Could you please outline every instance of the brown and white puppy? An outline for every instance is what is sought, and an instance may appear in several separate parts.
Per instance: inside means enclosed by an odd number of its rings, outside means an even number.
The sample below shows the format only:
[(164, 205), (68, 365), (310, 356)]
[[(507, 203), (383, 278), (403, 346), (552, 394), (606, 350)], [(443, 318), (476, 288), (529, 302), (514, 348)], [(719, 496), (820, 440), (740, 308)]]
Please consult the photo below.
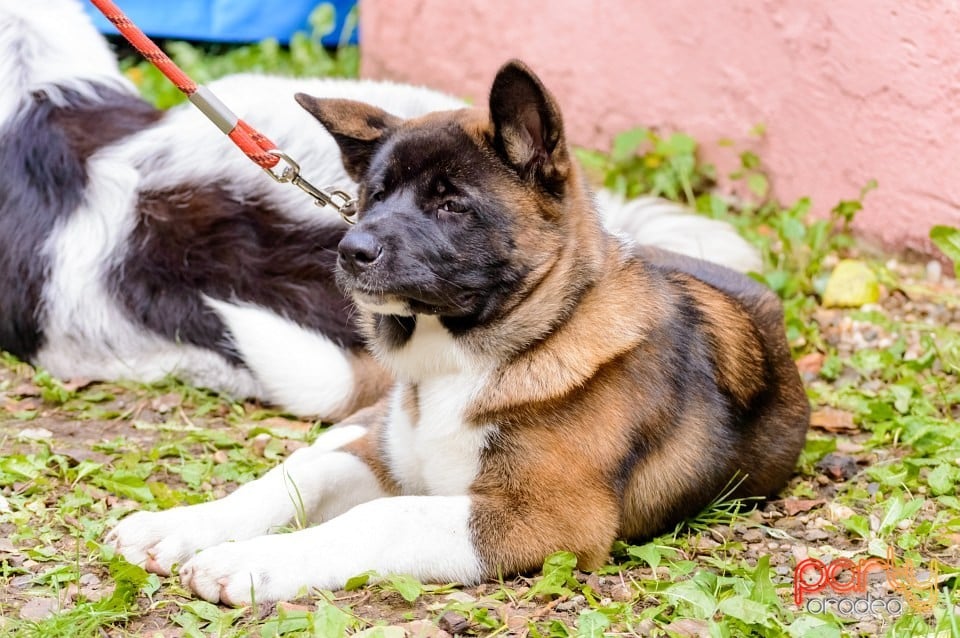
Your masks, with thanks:
[[(265, 476), (215, 503), (130, 516), (110, 536), (125, 557), (163, 574), (182, 561), (182, 581), (207, 600), (231, 603), (289, 598), (305, 587), (338, 588), (359, 572), (406, 573), (425, 581), (473, 582), (536, 568), (554, 550), (573, 550), (585, 570), (602, 565), (615, 538), (647, 538), (702, 508), (736, 476), (745, 474), (737, 495), (771, 495), (791, 476), (808, 424), (808, 403), (786, 343), (778, 299), (761, 285), (733, 271), (662, 251), (634, 247), (606, 233), (567, 146), (558, 105), (532, 72), (517, 61), (501, 68), (491, 90), (489, 110), (462, 109), (404, 121), (365, 103), (298, 96), (300, 103), (323, 123), (340, 145), (345, 167), (360, 184), (360, 219), (339, 244), (338, 280), (358, 306), (362, 329), (375, 355), (398, 379), (388, 398), (348, 419)], [(266, 535), (299, 515), (291, 494), (300, 494), (303, 514), (320, 525), (290, 534)]]

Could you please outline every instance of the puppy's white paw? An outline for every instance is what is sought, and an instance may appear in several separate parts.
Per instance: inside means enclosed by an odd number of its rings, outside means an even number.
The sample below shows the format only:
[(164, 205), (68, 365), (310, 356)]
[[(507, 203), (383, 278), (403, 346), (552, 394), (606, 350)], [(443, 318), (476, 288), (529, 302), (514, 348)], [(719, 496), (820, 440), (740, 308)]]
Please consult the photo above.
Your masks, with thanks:
[(225, 528), (230, 523), (214, 516), (208, 507), (201, 505), (190, 507), (180, 507), (160, 512), (138, 512), (123, 519), (105, 537), (127, 561), (144, 567), (148, 571), (167, 577), (175, 564), (181, 564), (202, 549), (218, 544), (228, 539), (230, 530)]
[(283, 542), (285, 535), (262, 537), (248, 541), (232, 543), (224, 543), (202, 551), (181, 567), (180, 576), (182, 584), (207, 601), (235, 606), (250, 604), (254, 600), (258, 602), (272, 602), (295, 597), (301, 588), (307, 584), (304, 570), (299, 569), (308, 558), (292, 556)]

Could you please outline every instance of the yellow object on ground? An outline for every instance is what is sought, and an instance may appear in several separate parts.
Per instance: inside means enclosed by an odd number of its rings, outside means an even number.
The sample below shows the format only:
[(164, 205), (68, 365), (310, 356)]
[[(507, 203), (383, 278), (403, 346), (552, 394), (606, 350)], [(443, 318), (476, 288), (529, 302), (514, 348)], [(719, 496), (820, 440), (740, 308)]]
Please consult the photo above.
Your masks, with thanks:
[(840, 261), (831, 274), (826, 286), (821, 304), (826, 307), (859, 307), (866, 304), (878, 302), (880, 295), (878, 278), (871, 268), (861, 261), (847, 259)]

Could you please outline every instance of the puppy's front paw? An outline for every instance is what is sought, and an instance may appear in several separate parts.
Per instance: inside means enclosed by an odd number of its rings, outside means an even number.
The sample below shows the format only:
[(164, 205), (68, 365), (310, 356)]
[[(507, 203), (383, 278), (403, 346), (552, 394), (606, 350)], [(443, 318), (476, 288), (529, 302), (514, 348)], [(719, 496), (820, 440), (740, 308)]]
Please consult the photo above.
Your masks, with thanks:
[(200, 550), (223, 541), (222, 520), (218, 521), (203, 505), (190, 507), (180, 507), (160, 512), (138, 512), (123, 519), (105, 537), (127, 561), (142, 566), (148, 571), (165, 576), (170, 575), (173, 565), (182, 563)]
[[(181, 567), (180, 576), (182, 584), (207, 601), (235, 606), (249, 604), (254, 600), (258, 602), (270, 602), (293, 598), (305, 584), (296, 560), (291, 561), (282, 541), (290, 535), (278, 535), (259, 538), (243, 542), (225, 543), (202, 551)], [(302, 556), (299, 561), (301, 567), (308, 557)]]

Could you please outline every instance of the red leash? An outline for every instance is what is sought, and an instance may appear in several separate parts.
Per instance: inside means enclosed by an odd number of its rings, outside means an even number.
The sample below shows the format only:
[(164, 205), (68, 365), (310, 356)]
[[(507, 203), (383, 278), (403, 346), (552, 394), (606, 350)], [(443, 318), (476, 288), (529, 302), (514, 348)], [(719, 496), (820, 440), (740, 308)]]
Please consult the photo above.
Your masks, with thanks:
[[(90, 0), (132, 45), (165, 76), (254, 162), (260, 166), (278, 182), (290, 182), (311, 196), (318, 206), (332, 205), (348, 223), (354, 223), (356, 203), (349, 195), (341, 190), (324, 190), (314, 186), (301, 177), (299, 164), (277, 148), (271, 140), (238, 117), (205, 86), (197, 84), (181, 69), (110, 0)], [(282, 161), (286, 164), (280, 171), (272, 170)]]

